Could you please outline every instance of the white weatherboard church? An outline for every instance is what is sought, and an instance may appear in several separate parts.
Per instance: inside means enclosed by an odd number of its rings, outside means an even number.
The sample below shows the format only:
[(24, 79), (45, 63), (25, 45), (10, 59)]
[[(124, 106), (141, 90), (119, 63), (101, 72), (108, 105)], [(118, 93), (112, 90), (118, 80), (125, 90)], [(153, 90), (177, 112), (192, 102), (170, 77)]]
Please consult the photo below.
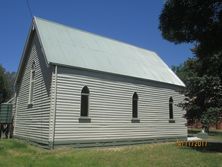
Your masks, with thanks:
[(184, 83), (178, 78), (156, 53), (121, 42), (83, 31), (39, 18), (35, 17), (31, 26), (20, 63), (15, 84), (16, 88), (15, 101), (15, 121), (14, 136), (20, 138), (32, 141), (49, 147), (53, 147), (61, 145), (90, 146), (119, 145), (126, 144), (143, 143), (155, 141), (166, 141), (186, 138), (187, 134), (186, 121), (183, 117), (184, 112), (176, 105), (183, 100), (184, 96), (178, 92), (185, 87)]

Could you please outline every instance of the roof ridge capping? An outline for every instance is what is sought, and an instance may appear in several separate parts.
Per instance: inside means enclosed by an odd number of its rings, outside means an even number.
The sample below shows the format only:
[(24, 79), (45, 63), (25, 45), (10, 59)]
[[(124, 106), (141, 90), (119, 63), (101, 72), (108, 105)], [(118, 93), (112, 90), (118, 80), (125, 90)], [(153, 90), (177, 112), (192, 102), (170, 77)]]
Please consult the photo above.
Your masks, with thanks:
[[(109, 73), (123, 75), (131, 77), (157, 81), (161, 82), (175, 85), (185, 87), (185, 85), (169, 67), (155, 52), (114, 39), (99, 35), (83, 30), (62, 24), (54, 21), (50, 21), (39, 17), (34, 16), (33, 20), (33, 24), (37, 30), (38, 36), (43, 48), (45, 57), (47, 62), (49, 63), (85, 69), (90, 69), (90, 70), (107, 72)], [(63, 59), (61, 59), (61, 55), (63, 55)]]

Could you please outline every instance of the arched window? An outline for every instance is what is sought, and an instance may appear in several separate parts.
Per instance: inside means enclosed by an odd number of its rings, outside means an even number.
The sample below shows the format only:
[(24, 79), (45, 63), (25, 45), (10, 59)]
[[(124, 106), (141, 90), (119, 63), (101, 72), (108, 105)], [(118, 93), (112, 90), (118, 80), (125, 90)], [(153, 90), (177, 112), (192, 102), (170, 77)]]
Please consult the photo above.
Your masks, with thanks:
[(89, 105), (89, 96), (90, 92), (87, 86), (84, 86), (81, 92), (81, 111), (80, 116), (83, 117), (88, 117)]
[(29, 99), (28, 104), (32, 104), (33, 102), (33, 97), (34, 89), (35, 75), (35, 67), (36, 69), (35, 65), (35, 61), (34, 60), (31, 67), (30, 76), (30, 82), (29, 95)]
[(134, 118), (138, 118), (138, 96), (136, 92), (134, 92), (132, 99), (132, 117)]
[(169, 119), (173, 119), (173, 98), (171, 96), (169, 99)]

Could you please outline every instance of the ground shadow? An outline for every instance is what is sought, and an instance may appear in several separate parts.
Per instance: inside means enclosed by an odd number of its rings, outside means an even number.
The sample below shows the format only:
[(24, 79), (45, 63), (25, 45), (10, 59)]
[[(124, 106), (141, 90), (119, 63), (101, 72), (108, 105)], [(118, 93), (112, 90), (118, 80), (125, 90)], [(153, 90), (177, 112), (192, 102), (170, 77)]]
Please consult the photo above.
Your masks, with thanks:
[(205, 147), (191, 147), (191, 148), (201, 152), (221, 152), (222, 154), (222, 142), (212, 141), (207, 141), (207, 146)]

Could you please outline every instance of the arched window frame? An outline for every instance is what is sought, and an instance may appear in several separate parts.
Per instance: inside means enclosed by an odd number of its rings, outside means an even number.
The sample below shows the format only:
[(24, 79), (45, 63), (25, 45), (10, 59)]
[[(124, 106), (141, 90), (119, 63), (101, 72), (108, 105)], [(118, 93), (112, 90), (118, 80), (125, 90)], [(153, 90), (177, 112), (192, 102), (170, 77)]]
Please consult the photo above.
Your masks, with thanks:
[(134, 118), (138, 118), (138, 96), (136, 92), (134, 92), (132, 99), (132, 117)]
[(32, 63), (32, 64), (30, 72), (30, 82), (29, 86), (30, 84), (29, 89), (29, 94), (28, 105), (31, 106), (33, 105), (34, 91), (35, 78), (36, 72), (36, 64), (34, 60)]
[(173, 98), (171, 95), (169, 98), (169, 123), (175, 123), (173, 112), (173, 107), (174, 101), (173, 103)]
[(90, 97), (89, 99), (90, 95), (90, 92), (88, 87), (86, 86), (84, 86), (81, 91), (81, 95), (80, 108), (80, 115), (79, 122), (87, 123), (90, 122), (89, 113), (89, 109)]
[(134, 123), (139, 123), (140, 121), (138, 117), (138, 102), (139, 98), (137, 92), (134, 92), (133, 96), (132, 97), (132, 118), (131, 122)]

